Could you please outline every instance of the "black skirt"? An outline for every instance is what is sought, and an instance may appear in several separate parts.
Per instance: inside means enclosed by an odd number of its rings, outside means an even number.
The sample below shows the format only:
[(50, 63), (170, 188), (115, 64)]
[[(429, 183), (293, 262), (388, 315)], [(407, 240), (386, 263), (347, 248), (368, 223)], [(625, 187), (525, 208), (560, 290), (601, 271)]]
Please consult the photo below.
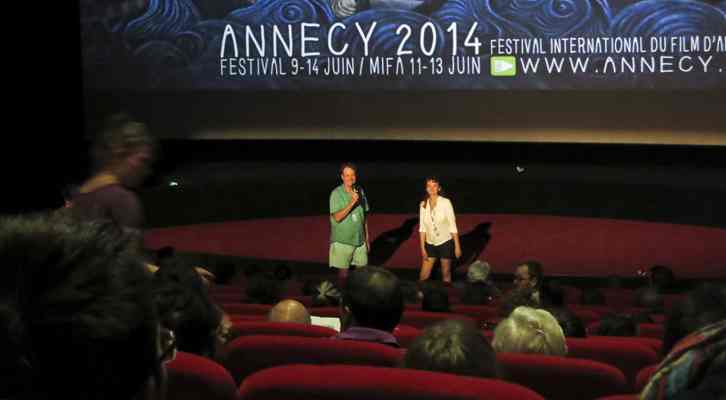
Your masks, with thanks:
[(455, 259), (455, 252), (454, 241), (455, 240), (451, 239), (437, 246), (432, 245), (428, 243), (425, 244), (425, 248), (429, 258), (451, 259)]

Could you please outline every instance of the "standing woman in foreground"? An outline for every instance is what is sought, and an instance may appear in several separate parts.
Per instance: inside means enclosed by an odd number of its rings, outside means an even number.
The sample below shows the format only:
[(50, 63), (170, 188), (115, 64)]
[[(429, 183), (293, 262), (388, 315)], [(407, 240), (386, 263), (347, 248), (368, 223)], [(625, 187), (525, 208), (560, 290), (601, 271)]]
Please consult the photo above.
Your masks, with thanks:
[(443, 280), (446, 285), (451, 284), (451, 268), (452, 260), (461, 256), (461, 249), (454, 211), (451, 201), (442, 195), (443, 192), (438, 179), (430, 176), (426, 181), (426, 196), (420, 204), (420, 216), (419, 220), (420, 244), (423, 259), (420, 274), (421, 282), (430, 278), (431, 270), (437, 259), (441, 259), (441, 265)]

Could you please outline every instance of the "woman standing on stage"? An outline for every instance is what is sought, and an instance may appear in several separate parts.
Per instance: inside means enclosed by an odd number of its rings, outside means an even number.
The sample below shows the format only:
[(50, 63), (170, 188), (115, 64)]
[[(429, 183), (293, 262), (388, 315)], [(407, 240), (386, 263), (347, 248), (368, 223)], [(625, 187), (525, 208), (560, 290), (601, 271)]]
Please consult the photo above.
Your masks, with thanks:
[(461, 257), (461, 249), (454, 211), (451, 201), (442, 195), (443, 193), (439, 180), (434, 177), (428, 177), (426, 181), (426, 196), (420, 204), (420, 216), (419, 220), (420, 244), (423, 259), (420, 274), (420, 281), (426, 280), (430, 277), (431, 270), (437, 259), (441, 259), (441, 267), (444, 284), (451, 284), (451, 264), (453, 259)]

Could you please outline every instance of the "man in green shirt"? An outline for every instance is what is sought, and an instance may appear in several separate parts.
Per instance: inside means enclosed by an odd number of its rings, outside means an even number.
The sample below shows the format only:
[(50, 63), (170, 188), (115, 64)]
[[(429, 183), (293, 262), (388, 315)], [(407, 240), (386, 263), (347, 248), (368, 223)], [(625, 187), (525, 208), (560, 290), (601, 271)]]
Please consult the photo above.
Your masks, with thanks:
[(356, 167), (350, 163), (344, 163), (341, 167), (340, 171), (342, 183), (331, 192), (329, 200), (331, 229), (329, 257), (329, 264), (331, 268), (337, 268), (339, 281), (343, 286), (348, 274), (348, 269), (352, 266), (365, 266), (368, 262), (368, 253), (370, 246), (366, 216), (369, 210), (369, 205), (364, 192), (356, 186)]

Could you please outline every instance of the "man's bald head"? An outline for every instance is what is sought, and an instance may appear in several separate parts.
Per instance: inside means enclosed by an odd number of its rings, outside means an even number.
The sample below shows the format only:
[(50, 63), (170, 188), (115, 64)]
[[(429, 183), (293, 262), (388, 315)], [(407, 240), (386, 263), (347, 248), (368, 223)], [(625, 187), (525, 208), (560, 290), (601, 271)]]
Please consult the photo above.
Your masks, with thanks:
[(303, 304), (295, 300), (283, 300), (274, 306), (270, 311), (268, 318), (269, 322), (285, 322), (307, 324), (307, 325), (311, 324), (311, 317)]

